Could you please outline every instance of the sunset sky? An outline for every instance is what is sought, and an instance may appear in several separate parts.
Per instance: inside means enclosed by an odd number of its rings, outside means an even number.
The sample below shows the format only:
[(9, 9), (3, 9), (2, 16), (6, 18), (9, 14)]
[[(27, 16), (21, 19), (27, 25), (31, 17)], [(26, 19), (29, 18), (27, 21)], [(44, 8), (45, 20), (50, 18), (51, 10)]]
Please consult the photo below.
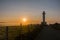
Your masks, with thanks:
[(45, 11), (46, 13), (46, 22), (49, 23), (53, 23), (57, 22), (60, 23), (60, 0), (1, 0), (3, 1), (0, 0), (0, 26), (1, 24), (4, 25), (19, 25), (19, 23), (23, 23), (22, 24), (24, 23), (22, 19), (24, 18), (28, 19), (27, 20), (25, 24), (35, 23), (38, 24), (36, 23), (41, 23), (42, 21), (42, 12)]

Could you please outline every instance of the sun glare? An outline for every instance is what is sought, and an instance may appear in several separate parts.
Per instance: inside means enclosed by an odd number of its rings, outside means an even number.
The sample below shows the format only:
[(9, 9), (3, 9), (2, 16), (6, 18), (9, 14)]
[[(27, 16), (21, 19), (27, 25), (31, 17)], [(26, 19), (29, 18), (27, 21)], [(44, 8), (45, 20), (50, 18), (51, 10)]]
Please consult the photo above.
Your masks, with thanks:
[(25, 18), (22, 19), (24, 23), (25, 22), (28, 20)]

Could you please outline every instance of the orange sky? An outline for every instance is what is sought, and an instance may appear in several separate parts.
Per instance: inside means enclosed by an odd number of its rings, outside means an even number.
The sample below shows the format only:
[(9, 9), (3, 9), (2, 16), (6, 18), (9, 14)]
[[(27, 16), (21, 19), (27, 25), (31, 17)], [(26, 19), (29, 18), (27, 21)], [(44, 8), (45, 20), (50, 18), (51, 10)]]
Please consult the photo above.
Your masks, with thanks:
[[(40, 19), (36, 19), (34, 20), (27, 18), (27, 21), (25, 23), (22, 19), (21, 17), (21, 19), (11, 20), (5, 20), (5, 23), (0, 23), (0, 24), (5, 25), (20, 25), (21, 22), (23, 25), (32, 24), (40, 24), (42, 22), (42, 18)], [(49, 24), (52, 23), (52, 24), (56, 22), (57, 22), (54, 18), (54, 20), (51, 18), (46, 18), (46, 22)], [(2, 20), (2, 22), (3, 22), (3, 21)], [(58, 22), (59, 24), (59, 21)]]
[[(59, 19), (60, 15), (60, 0), (34, 0), (36, 1), (32, 0), (34, 1), (30, 0), (26, 1), (27, 0), (23, 1), (24, 0), (18, 1), (7, 1), (9, 0), (2, 1), (0, 0), (0, 25), (19, 25), (21, 22), (23, 23), (21, 24), (32, 24), (30, 23), (35, 24), (36, 23), (37, 24), (42, 22), (42, 12), (45, 11), (46, 13), (46, 22), (50, 24), (51, 23), (55, 23), (56, 22), (60, 23), (60, 17)], [(22, 21), (22, 18), (27, 18), (27, 21), (25, 23), (23, 22)]]

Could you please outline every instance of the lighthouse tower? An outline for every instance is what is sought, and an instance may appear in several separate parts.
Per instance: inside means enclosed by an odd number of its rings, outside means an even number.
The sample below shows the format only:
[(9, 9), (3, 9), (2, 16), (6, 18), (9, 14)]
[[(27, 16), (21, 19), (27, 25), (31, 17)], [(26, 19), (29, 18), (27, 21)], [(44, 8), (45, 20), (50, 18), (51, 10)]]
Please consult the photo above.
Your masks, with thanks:
[(43, 22), (42, 20), (42, 25), (46, 25), (45, 18), (45, 13), (46, 15), (45, 11), (43, 11), (42, 16)]

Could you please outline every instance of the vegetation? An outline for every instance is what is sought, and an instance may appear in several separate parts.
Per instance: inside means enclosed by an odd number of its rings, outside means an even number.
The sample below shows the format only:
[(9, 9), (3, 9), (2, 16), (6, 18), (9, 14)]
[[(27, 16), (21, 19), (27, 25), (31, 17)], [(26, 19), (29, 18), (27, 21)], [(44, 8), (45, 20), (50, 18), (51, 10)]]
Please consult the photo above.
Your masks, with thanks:
[[(43, 26), (39, 24), (29, 24), (31, 25), (21, 26), (9, 26), (1, 27), (0, 25), (0, 40), (6, 40), (6, 37), (8, 37), (8, 40), (34, 40), (43, 28), (42, 29)], [(60, 30), (60, 24), (56, 23), (55, 24), (45, 25), (52, 28), (50, 29), (59, 30)], [(6, 27), (8, 27), (8, 36), (6, 36)]]

